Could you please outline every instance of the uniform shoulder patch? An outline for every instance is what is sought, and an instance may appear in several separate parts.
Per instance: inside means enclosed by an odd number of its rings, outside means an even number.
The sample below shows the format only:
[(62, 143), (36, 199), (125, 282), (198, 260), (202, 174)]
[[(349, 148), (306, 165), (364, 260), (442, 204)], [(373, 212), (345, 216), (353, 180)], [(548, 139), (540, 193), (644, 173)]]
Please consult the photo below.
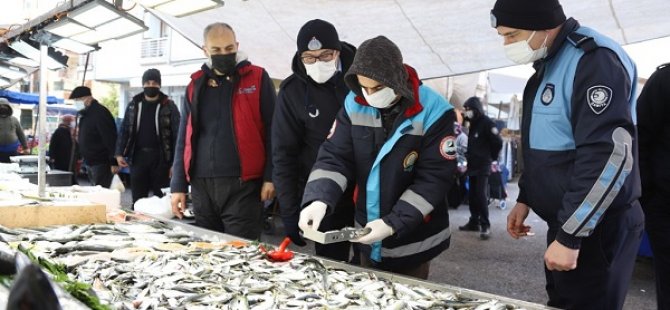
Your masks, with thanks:
[(587, 93), (587, 101), (590, 108), (594, 113), (598, 115), (602, 113), (609, 105), (611, 101), (613, 93), (611, 88), (603, 85), (596, 85), (588, 88)]
[(453, 136), (446, 136), (441, 140), (440, 145), (440, 153), (445, 159), (450, 160), (455, 160), (456, 158), (457, 153), (456, 138)]

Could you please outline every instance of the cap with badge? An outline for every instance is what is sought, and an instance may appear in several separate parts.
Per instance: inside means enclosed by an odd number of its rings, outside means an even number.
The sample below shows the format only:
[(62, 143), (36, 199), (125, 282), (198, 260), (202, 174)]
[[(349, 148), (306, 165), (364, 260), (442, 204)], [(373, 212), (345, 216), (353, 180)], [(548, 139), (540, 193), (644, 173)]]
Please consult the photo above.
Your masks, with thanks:
[(491, 13), (491, 26), (496, 29), (499, 25), (517, 29), (530, 30), (543, 30), (552, 29), (560, 25), (566, 21), (566, 17), (558, 0), (497, 0)]
[(319, 19), (315, 19), (309, 21), (303, 25), (298, 34), (297, 39), (297, 48), (299, 53), (309, 50), (330, 49), (341, 51), (342, 46), (337, 32), (335, 28), (331, 23)]

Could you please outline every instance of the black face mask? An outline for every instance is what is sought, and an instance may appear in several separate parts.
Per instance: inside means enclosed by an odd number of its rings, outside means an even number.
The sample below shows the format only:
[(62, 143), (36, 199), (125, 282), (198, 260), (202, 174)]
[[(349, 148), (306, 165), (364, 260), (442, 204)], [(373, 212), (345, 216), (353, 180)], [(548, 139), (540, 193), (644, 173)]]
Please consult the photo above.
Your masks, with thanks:
[(211, 55), (212, 69), (215, 69), (221, 73), (231, 76), (234, 72), (237, 64), (236, 57), (236, 53), (232, 53), (223, 55), (220, 54), (216, 55)]
[(157, 96), (159, 94), (160, 90), (158, 87), (144, 87), (144, 92), (145, 96), (152, 98)]
[(11, 108), (5, 107), (0, 107), (0, 117), (7, 117), (11, 115), (12, 113)]

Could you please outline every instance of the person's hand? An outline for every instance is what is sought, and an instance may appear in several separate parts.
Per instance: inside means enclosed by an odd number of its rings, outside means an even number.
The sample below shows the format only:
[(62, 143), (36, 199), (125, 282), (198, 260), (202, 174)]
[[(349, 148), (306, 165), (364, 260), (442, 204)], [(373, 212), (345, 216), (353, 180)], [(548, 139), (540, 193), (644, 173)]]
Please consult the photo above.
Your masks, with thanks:
[(547, 249), (545, 253), (544, 258), (545, 264), (548, 270), (555, 271), (568, 271), (573, 270), (577, 268), (577, 261), (579, 254), (579, 249), (573, 249), (569, 248), (554, 240)]
[(113, 174), (117, 174), (119, 171), (119, 166), (118, 166), (114, 165), (116, 166), (111, 166), (111, 173)]
[(375, 242), (380, 241), (394, 234), (393, 228), (385, 223), (382, 219), (378, 219), (367, 223), (365, 227), (371, 229), (369, 233), (358, 238), (350, 240), (352, 242), (356, 242), (366, 244), (371, 244)]
[(26, 148), (24, 148), (23, 150), (22, 148), (21, 154), (24, 155), (29, 155), (31, 154), (30, 149)]
[(299, 232), (298, 222), (299, 218), (290, 217), (292, 218), (282, 218), (283, 223), (286, 236), (290, 238), (293, 243), (299, 246), (305, 246), (306, 244), (305, 240), (302, 237)]
[(517, 202), (513, 209), (509, 213), (507, 217), (507, 231), (513, 239), (517, 239), (524, 236), (528, 235), (530, 231), (531, 227), (523, 223), (528, 216), (530, 208), (524, 203)]
[(321, 222), (324, 217), (327, 210), (327, 205), (320, 201), (314, 201), (311, 203), (300, 212), (300, 216), (298, 224), (299, 228), (304, 231), (310, 229), (317, 230)]
[(275, 190), (274, 186), (272, 182), (264, 182), (261, 189), (261, 195), (260, 197), (261, 201), (265, 201), (273, 199), (275, 196)]
[(171, 193), (171, 199), (172, 211), (174, 215), (180, 219), (182, 219), (186, 208), (186, 194), (184, 193)]
[(123, 156), (116, 156), (116, 160), (118, 164), (118, 166), (123, 168), (128, 167), (128, 163), (125, 160)]

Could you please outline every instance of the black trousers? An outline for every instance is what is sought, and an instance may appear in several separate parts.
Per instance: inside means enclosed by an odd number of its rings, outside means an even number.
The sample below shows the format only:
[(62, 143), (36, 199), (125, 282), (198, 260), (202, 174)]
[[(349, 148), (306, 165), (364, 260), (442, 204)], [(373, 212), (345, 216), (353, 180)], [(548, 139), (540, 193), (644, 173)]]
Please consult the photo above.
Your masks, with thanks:
[(263, 180), (242, 181), (239, 177), (216, 177), (214, 178), (191, 178), (192, 199), (196, 225), (208, 229), (252, 240), (260, 239), (263, 224), (262, 211), (263, 206), (260, 200), (260, 192)]
[(469, 178), (470, 185), (468, 194), (469, 196), (469, 209), (471, 214), (469, 224), (475, 225), (479, 224), (482, 228), (486, 228), (490, 227), (488, 204), (488, 175), (471, 175)]
[(137, 149), (134, 153), (130, 171), (130, 184), (132, 192), (133, 203), (142, 198), (148, 197), (150, 191), (157, 197), (163, 197), (161, 189), (169, 186), (169, 171), (170, 167), (163, 159), (159, 149)]
[(99, 164), (95, 165), (87, 165), (87, 174), (90, 182), (92, 186), (99, 185), (106, 188), (110, 187), (113, 176), (111, 172), (111, 168), (110, 164)]
[(11, 163), (10, 157), (15, 156), (16, 156), (19, 154), (15, 151), (11, 152), (0, 152), (0, 163)]
[[(648, 235), (653, 255), (653, 261), (655, 272), (657, 306), (659, 310), (670, 310), (670, 224), (670, 207), (666, 199), (665, 201), (651, 202), (643, 206), (645, 215), (646, 230)], [(661, 196), (658, 200), (664, 200)]]
[[(622, 309), (632, 275), (644, 227), (644, 215), (637, 201), (631, 208), (618, 214), (606, 214), (590, 236), (583, 238), (580, 250), (576, 270), (564, 272), (547, 270), (545, 265), (546, 287), (549, 298), (548, 305), (554, 307), (565, 309), (611, 310)], [(559, 227), (550, 227), (547, 236), (548, 244), (554, 241)]]

